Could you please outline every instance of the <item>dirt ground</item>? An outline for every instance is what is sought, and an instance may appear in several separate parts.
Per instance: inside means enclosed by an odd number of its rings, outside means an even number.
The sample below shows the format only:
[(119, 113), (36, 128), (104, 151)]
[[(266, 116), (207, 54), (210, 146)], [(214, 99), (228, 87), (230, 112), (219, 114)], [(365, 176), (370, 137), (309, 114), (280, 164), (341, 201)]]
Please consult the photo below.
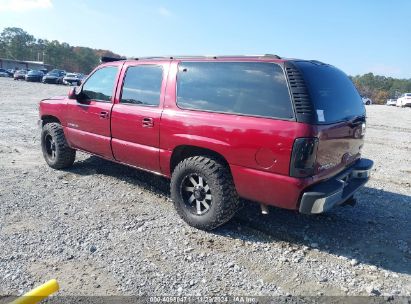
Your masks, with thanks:
[(337, 208), (327, 214), (318, 216), (303, 216), (294, 212), (271, 208), (268, 216), (261, 215), (258, 206), (249, 202), (230, 223), (212, 232), (199, 231), (188, 226), (177, 216), (170, 201), (168, 180), (80, 153), (73, 167), (60, 172), (49, 168), (43, 159), (39, 145), (38, 104), (41, 99), (56, 95), (68, 94), (68, 87), (24, 82), (0, 77), (0, 295), (18, 295), (54, 277), (61, 285), (60, 295), (335, 295), (411, 295), (411, 109), (372, 105), (367, 107), (368, 122), (364, 155), (374, 160), (375, 165), (370, 182), (359, 192), (357, 205)]

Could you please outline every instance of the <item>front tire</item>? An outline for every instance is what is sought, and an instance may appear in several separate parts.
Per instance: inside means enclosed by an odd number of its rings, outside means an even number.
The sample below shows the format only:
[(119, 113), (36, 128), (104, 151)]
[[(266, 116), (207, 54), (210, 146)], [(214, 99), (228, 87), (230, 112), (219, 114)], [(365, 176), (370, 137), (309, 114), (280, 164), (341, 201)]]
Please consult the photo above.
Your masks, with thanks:
[(69, 167), (74, 163), (76, 152), (76, 150), (70, 148), (66, 140), (63, 130), (62, 126), (58, 123), (48, 123), (43, 126), (41, 136), (41, 144), (43, 155), (45, 160), (49, 166), (55, 169), (61, 169)]
[(216, 159), (204, 156), (195, 156), (186, 159), (179, 163), (173, 172), (171, 180), (171, 195), (176, 211), (183, 220), (190, 225), (196, 228), (204, 230), (212, 230), (225, 223), (231, 219), (239, 208), (239, 198), (234, 185), (229, 169), (223, 163)]

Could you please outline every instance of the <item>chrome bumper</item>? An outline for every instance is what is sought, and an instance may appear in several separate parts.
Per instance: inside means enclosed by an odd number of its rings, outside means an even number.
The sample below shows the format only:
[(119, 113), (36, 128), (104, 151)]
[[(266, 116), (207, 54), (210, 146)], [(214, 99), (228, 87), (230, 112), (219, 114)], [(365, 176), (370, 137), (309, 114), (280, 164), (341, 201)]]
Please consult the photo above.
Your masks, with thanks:
[(300, 203), (299, 212), (305, 214), (317, 214), (325, 212), (335, 206), (343, 203), (347, 200), (361, 187), (369, 180), (370, 174), (373, 164), (372, 160), (366, 159), (360, 159), (351, 167), (343, 171), (343, 172), (332, 178), (308, 188), (303, 194)]

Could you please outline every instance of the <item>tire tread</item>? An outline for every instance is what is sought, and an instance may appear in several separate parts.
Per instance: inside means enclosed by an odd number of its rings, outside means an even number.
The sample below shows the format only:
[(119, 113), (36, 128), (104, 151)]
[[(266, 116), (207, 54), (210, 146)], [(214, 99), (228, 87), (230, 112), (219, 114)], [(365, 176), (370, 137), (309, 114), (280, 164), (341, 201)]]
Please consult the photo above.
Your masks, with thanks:
[(58, 150), (57, 157), (56, 161), (52, 163), (46, 160), (49, 166), (55, 169), (61, 169), (69, 167), (74, 163), (76, 154), (76, 150), (70, 148), (66, 140), (62, 126), (58, 123), (52, 122), (54, 123), (48, 123), (43, 126), (43, 133), (48, 132), (54, 139)]
[[(177, 165), (172, 175), (171, 184), (171, 193), (174, 205), (180, 217), (190, 225), (203, 230), (212, 230), (222, 225), (231, 219), (239, 208), (240, 204), (239, 199), (229, 168), (217, 159), (209, 156), (204, 156), (199, 155), (187, 158), (186, 158)], [(222, 194), (219, 201), (213, 201), (215, 212), (211, 220), (205, 223), (195, 221), (184, 212), (179, 201), (179, 197), (178, 193), (179, 185), (177, 185), (178, 177), (181, 173), (193, 168), (193, 167), (198, 169), (213, 179), (207, 182), (217, 184), (218, 188), (213, 191)]]

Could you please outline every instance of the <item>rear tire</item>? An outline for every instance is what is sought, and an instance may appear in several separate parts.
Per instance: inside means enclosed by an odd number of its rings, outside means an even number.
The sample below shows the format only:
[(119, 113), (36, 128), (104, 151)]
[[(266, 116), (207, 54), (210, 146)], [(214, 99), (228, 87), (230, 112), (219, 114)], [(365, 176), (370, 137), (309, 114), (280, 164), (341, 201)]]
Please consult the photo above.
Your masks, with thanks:
[(69, 167), (74, 163), (76, 152), (76, 150), (70, 148), (66, 140), (63, 130), (62, 126), (58, 123), (48, 123), (43, 126), (41, 136), (41, 144), (43, 155), (45, 160), (49, 166), (55, 169), (61, 169)]
[(173, 172), (171, 180), (171, 195), (176, 211), (183, 220), (191, 226), (204, 230), (210, 230), (214, 229), (230, 220), (235, 214), (239, 208), (240, 204), (238, 195), (228, 168), (223, 163), (216, 159), (204, 156), (195, 156), (183, 160), (178, 164)]

